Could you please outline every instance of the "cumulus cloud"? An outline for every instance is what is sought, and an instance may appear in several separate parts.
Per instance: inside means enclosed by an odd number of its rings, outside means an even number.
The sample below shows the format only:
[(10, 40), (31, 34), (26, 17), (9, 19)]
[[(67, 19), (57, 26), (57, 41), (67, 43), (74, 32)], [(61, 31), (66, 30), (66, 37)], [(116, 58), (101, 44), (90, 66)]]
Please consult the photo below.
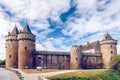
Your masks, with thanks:
[[(120, 10), (120, 6), (119, 8), (120, 2), (119, 4), (118, 0), (115, 0), (115, 2), (111, 0), (93, 0), (89, 1), (85, 0), (76, 0), (75, 2), (74, 0), (74, 5), (76, 5), (76, 10), (73, 14), (77, 15), (81, 15), (79, 16), (81, 17), (71, 16), (70, 17), (66, 23), (65, 24), (65, 30), (64, 28), (63, 33), (66, 35), (71, 35), (69, 36), (74, 37), (79, 36), (75, 39), (79, 38), (78, 39), (84, 35), (89, 33), (100, 32), (107, 31), (111, 30), (117, 26), (120, 26), (119, 20), (120, 14), (119, 16)], [(104, 9), (100, 10), (97, 9), (102, 7), (104, 7)], [(115, 8), (114, 6), (115, 4)]]
[[(1, 39), (1, 43), (4, 43), (0, 45), (4, 47), (0, 47), (0, 50), (4, 50), (0, 52), (0, 54), (4, 54), (5, 56), (5, 50), (4, 45), (5, 41), (5, 37), (9, 31), (10, 32), (11, 32), (15, 25), (15, 24), (17, 25), (19, 29), (23, 29), (23, 27), (22, 27), (24, 23), (22, 22), (28, 22), (28, 23), (31, 27), (33, 30), (31, 31), (35, 34), (36, 34), (38, 40), (35, 42), (39, 43), (37, 45), (37, 50), (40, 46), (41, 49), (45, 49), (44, 48), (43, 46), (39, 44), (42, 40), (46, 40), (45, 39), (49, 33), (53, 31), (53, 30), (49, 28), (50, 26), (49, 21), (48, 23), (48, 18), (49, 18), (53, 21), (59, 22), (60, 21), (60, 17), (61, 13), (65, 12), (66, 11), (70, 8), (70, 0), (55, 0), (57, 1), (44, 0), (38, 1), (40, 0), (19, 0), (15, 1), (13, 0), (11, 1), (7, 0), (4, 0), (0, 1), (0, 22), (3, 24), (0, 24), (1, 27), (5, 27), (3, 28), (1, 28), (0, 35)], [(45, 42), (46, 45), (52, 44), (49, 42)], [(53, 47), (51, 46), (53, 45), (49, 46), (49, 47)], [(55, 47), (51, 48), (52, 49)]]
[[(49, 0), (1, 0), (0, 3), (0, 22), (1, 22), (0, 26), (1, 31), (0, 32), (0, 52), (1, 58), (4, 58), (5, 52), (4, 44), (5, 42), (5, 35), (12, 30), (16, 23), (19, 29), (23, 29), (23, 26), (27, 21), (32, 31), (36, 36), (36, 49), (39, 50), (50, 50), (65, 51), (69, 51), (72, 44), (81, 44), (85, 43), (89, 41), (101, 40), (103, 36), (104, 33), (109, 32), (115, 39), (120, 40), (119, 36), (120, 26), (120, 4), (119, 0), (89, 0), (91, 1), (85, 0), (57, 0), (53, 1)], [(63, 15), (66, 13), (70, 13), (70, 15), (65, 15), (68, 16), (63, 18), (67, 18), (65, 22), (62, 22), (61, 17), (61, 15)], [(75, 10), (71, 13), (69, 12), (72, 7), (75, 7)], [(53, 34), (52, 36), (49, 34)], [(119, 41), (118, 44), (120, 44)]]

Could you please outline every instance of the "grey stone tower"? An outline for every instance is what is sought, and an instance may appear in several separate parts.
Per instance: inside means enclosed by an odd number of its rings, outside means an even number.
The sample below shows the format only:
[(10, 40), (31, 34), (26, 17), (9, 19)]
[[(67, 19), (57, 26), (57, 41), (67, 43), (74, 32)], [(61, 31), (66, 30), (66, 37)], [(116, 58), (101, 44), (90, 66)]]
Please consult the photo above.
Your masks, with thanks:
[(18, 41), (17, 37), (19, 33), (19, 32), (16, 26), (15, 26), (12, 32), (10, 34), (9, 32), (7, 36), (6, 37), (6, 68), (11, 68), (18, 67)]
[(70, 69), (78, 69), (82, 68), (81, 64), (82, 56), (82, 47), (81, 46), (73, 45), (70, 52)]
[(18, 36), (19, 43), (18, 52), (18, 68), (20, 69), (29, 68), (33, 68), (34, 66), (34, 61), (35, 47), (35, 35), (33, 34), (32, 33), (27, 23), (26, 23), (25, 27), (21, 33), (20, 31), (20, 34)]
[(110, 68), (110, 66), (109, 66), (113, 56), (117, 54), (117, 40), (113, 39), (108, 33), (104, 35), (104, 39), (100, 42), (101, 53), (102, 55), (103, 64), (103, 68)]

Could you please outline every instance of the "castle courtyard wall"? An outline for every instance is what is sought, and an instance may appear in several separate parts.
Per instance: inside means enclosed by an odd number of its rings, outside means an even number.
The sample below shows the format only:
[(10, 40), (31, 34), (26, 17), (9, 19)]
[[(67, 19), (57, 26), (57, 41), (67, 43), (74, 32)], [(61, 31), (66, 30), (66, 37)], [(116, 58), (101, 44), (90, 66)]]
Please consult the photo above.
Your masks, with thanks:
[(102, 68), (103, 63), (102, 65), (103, 62), (102, 61), (102, 55), (101, 54), (97, 54), (93, 53), (95, 54), (85, 53), (81, 56), (83, 57), (82, 62), (82, 68), (85, 69), (98, 69)]
[(61, 54), (63, 53), (59, 54), (57, 52), (55, 53), (54, 51), (54, 54), (50, 54), (53, 52), (45, 52), (47, 53), (38, 52), (36, 56), (36, 60), (35, 63), (36, 61), (36, 66), (43, 67), (43, 68), (56, 69), (69, 69), (70, 67), (70, 56), (67, 54)]

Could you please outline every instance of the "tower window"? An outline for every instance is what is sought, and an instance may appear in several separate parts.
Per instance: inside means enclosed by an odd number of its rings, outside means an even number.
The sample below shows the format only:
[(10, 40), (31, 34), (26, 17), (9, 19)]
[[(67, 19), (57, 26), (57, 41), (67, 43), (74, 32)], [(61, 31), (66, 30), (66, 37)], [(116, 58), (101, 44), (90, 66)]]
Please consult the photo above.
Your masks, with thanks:
[(112, 49), (112, 44), (111, 47)]
[(25, 50), (27, 50), (27, 47), (25, 47)]
[(22, 58), (25, 59), (25, 57)]
[(12, 42), (12, 39), (9, 40)]
[(78, 60), (78, 58), (75, 59)]
[(11, 55), (9, 55), (9, 58), (11, 58)]
[(113, 51), (111, 51), (111, 54), (113, 54)]

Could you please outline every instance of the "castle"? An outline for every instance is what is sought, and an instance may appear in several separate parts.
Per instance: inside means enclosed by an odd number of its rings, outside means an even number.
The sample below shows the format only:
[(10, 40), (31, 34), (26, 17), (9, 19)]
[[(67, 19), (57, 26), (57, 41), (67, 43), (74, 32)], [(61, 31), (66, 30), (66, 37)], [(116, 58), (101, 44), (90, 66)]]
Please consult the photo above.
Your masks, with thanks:
[(21, 69), (28, 68), (35, 68), (38, 66), (45, 68), (54, 69), (95, 69), (104, 68), (108, 68), (110, 67), (109, 64), (114, 55), (118, 54), (117, 53), (117, 47), (116, 49), (117, 44), (117, 40), (113, 39), (108, 33), (104, 35), (104, 37), (102, 41), (97, 41), (90, 43), (88, 43), (84, 45), (73, 45), (70, 52), (66, 52), (50, 51), (36, 51), (35, 44), (35, 36), (31, 31), (28, 24), (26, 24), (23, 30), (18, 31), (16, 25), (11, 33), (10, 31), (6, 37), (6, 68), (17, 68)]

